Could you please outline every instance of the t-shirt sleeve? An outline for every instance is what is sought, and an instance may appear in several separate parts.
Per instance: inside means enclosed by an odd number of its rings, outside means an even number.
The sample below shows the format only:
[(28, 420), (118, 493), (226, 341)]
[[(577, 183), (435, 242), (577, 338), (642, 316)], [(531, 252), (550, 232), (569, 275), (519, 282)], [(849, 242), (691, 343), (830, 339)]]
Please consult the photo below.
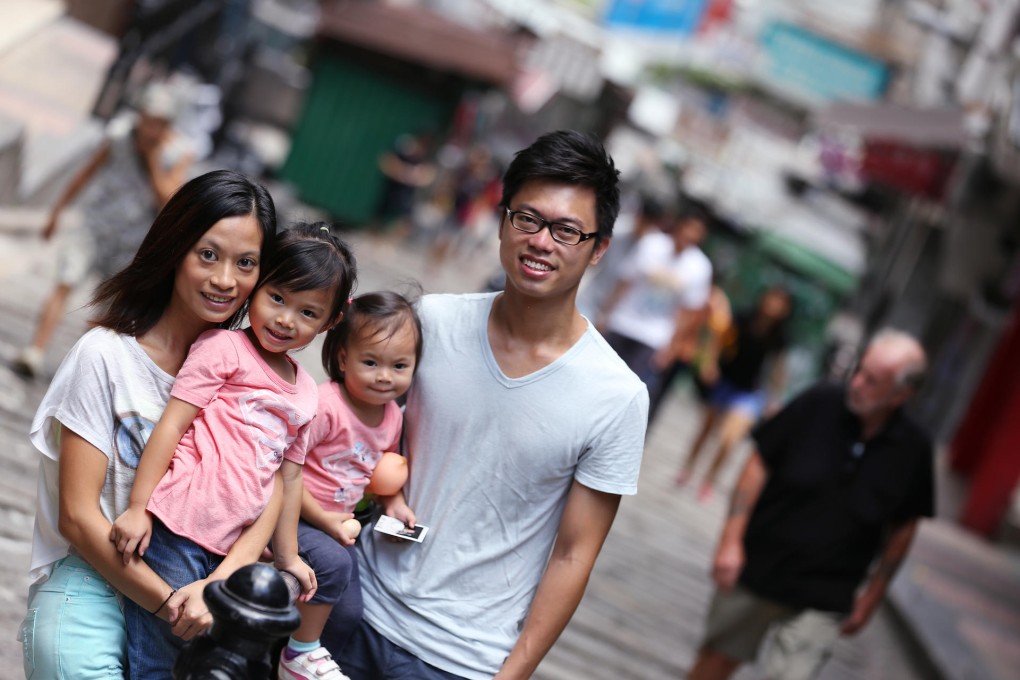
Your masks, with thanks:
[(646, 236), (639, 240), (625, 257), (620, 269), (620, 279), (630, 282), (635, 282), (644, 278), (647, 274), (647, 270), (651, 267), (656, 250), (654, 240)]
[(403, 411), (395, 402), (391, 402), (388, 408), (392, 409), (393, 413), (392, 429), (393, 433), (393, 438), (388, 444), (384, 452), (397, 452), (406, 455), (406, 452), (401, 450), (403, 423)]
[(310, 441), (311, 430), (319, 412), (324, 410), (321, 404), (321, 390), (310, 376), (298, 365), (296, 384), (299, 395), (303, 395), (300, 400), (301, 404), (300, 408), (303, 412), (311, 414), (305, 422), (299, 426), (294, 439), (284, 452), (284, 458), (303, 465), (308, 452), (311, 447)]
[(402, 451), (401, 445), (402, 441), (402, 421), (395, 429), (395, 434), (393, 439), (384, 452), (394, 452), (399, 453), (406, 456), (406, 452)]
[(230, 336), (231, 331), (210, 331), (200, 336), (192, 346), (187, 358), (180, 370), (171, 392), (171, 396), (200, 408), (206, 408), (221, 388), (240, 365), (237, 349)]
[(299, 428), (294, 440), (284, 451), (284, 458), (300, 465), (304, 464), (309, 446), (309, 434), (313, 420)]
[[(107, 453), (113, 450), (112, 440), (113, 426), (116, 419), (113, 401), (113, 390), (107, 388), (114, 380), (107, 362), (112, 353), (103, 352), (100, 344), (92, 342), (75, 348), (74, 353), (68, 356), (54, 381), (54, 388), (62, 390), (62, 395), (53, 413), (53, 418), (66, 428), (74, 432), (100, 451)], [(55, 460), (60, 441), (56, 430), (51, 424), (43, 434), (51, 451), (42, 451)]]
[(578, 482), (597, 491), (622, 495), (632, 495), (636, 493), (641, 460), (644, 448), (645, 433), (648, 415), (648, 395), (643, 385), (623, 407), (605, 421), (603, 427), (579, 460), (575, 476)]
[(308, 426), (307, 440), (306, 445), (308, 450), (312, 450), (324, 441), (327, 441), (332, 438), (333, 420), (330, 407), (323, 402), (323, 393), (320, 391), (320, 397), (319, 406), (314, 417)]
[(710, 262), (706, 259), (696, 261), (697, 268), (683, 293), (681, 303), (685, 309), (700, 309), (708, 303), (711, 291), (712, 281), (712, 268)]

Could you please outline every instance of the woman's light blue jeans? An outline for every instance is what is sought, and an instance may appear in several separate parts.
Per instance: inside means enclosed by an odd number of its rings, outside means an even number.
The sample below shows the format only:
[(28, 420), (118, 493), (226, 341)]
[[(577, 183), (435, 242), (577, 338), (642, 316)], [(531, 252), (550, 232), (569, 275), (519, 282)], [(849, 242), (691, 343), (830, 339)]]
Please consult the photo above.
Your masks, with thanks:
[(28, 610), (20, 630), (23, 643), (23, 660), (25, 676), (28, 680), (101, 679), (124, 678), (127, 641), (125, 622), (116, 590), (89, 564), (78, 556), (68, 556), (57, 562), (49, 579), (30, 588)]

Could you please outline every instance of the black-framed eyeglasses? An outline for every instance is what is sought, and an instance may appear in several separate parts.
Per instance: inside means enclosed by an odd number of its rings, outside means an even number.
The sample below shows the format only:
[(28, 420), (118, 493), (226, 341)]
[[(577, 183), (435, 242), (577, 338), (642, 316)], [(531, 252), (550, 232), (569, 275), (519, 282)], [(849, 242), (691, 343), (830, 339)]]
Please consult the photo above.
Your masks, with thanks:
[(530, 213), (521, 211), (515, 211), (505, 208), (507, 216), (512, 227), (522, 232), (534, 234), (539, 232), (544, 228), (548, 228), (553, 239), (558, 242), (566, 245), (575, 246), (586, 240), (599, 236), (597, 232), (585, 233), (574, 227), (561, 223), (551, 222)]

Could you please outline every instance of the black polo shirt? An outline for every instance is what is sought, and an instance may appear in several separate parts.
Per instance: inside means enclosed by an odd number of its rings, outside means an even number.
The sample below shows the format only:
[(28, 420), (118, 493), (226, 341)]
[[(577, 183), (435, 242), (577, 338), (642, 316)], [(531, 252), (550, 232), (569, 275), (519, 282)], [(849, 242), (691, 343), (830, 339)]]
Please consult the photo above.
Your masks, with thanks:
[(819, 384), (805, 391), (774, 417), (755, 428), (753, 435), (769, 476), (755, 507), (745, 535), (746, 564), (740, 582), (758, 595), (789, 605), (838, 612), (850, 612), (857, 586), (862, 582), (890, 526), (933, 513), (932, 445), (930, 439), (901, 411), (892, 416), (884, 429), (868, 442), (860, 442), (860, 420), (845, 406), (845, 389), (842, 385)]

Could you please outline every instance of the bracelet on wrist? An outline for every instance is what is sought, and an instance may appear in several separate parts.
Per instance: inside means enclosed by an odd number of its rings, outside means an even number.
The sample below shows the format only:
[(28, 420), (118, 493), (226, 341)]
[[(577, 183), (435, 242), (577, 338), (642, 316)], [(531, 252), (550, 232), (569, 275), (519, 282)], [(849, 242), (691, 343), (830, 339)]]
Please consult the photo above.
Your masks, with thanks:
[(167, 604), (171, 598), (175, 595), (177, 591), (176, 589), (172, 589), (171, 593), (167, 597), (152, 613), (153, 615), (157, 615)]

